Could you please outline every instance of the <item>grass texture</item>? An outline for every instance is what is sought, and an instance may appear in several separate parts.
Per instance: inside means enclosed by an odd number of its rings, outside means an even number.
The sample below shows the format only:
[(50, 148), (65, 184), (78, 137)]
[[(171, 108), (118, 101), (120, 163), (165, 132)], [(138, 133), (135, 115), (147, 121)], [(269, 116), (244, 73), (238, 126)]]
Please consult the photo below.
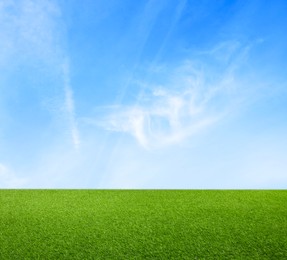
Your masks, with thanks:
[(287, 191), (213, 190), (0, 190), (0, 259), (287, 259)]

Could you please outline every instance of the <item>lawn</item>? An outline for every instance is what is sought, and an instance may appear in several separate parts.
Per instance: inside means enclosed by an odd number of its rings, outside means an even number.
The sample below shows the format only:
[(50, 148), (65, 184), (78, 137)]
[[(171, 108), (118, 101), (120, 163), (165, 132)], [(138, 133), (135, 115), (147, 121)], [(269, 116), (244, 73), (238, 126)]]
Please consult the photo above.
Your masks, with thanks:
[(215, 259), (287, 259), (287, 191), (215, 190), (0, 190), (0, 259)]

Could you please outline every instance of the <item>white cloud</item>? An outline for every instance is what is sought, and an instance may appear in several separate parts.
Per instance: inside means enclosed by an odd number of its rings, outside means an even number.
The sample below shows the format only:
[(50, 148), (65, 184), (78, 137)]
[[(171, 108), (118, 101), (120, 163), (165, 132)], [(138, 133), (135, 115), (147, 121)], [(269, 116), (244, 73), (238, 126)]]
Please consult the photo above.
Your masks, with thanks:
[(151, 97), (152, 101), (148, 106), (142, 106), (138, 105), (129, 107), (121, 107), (117, 108), (117, 112), (110, 115), (104, 123), (104, 126), (109, 130), (129, 133), (134, 136), (141, 145), (146, 148), (152, 148), (164, 146), (180, 142), (191, 135), (195, 134), (203, 128), (213, 123), (217, 120), (216, 116), (209, 115), (205, 115), (205, 110), (200, 103), (197, 107), (192, 100), (192, 93), (187, 92), (179, 94), (172, 94), (162, 90), (158, 90), (153, 93)]
[[(148, 82), (135, 82), (141, 86), (138, 101), (130, 105), (118, 105), (114, 107), (110, 107), (110, 111), (106, 112), (106, 117), (102, 120), (94, 120), (94, 123), (100, 125), (110, 131), (129, 133), (137, 140), (139, 144), (148, 149), (156, 148), (179, 143), (211, 126), (228, 113), (241, 101), (241, 94), (247, 86), (238, 86), (237, 77), (237, 69), (241, 67), (244, 62), (248, 52), (248, 47), (238, 47), (239, 43), (235, 42), (231, 42), (222, 44), (209, 52), (199, 54), (205, 56), (202, 63), (192, 62), (191, 59), (184, 62), (176, 68), (166, 70), (162, 69), (157, 72), (153, 71), (153, 73), (161, 73), (162, 84), (153, 85)], [(218, 59), (222, 48), (227, 48), (229, 45), (228, 52), (222, 59)], [(214, 67), (210, 61), (215, 59), (220, 61), (220, 69)]]

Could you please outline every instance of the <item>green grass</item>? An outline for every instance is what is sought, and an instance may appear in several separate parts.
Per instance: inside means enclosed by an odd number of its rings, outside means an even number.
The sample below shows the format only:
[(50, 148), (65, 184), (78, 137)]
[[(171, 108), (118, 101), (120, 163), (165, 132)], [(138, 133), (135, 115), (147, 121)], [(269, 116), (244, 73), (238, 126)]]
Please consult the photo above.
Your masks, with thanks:
[(287, 191), (239, 191), (185, 190), (0, 190), (0, 259), (180, 259), (287, 259)]

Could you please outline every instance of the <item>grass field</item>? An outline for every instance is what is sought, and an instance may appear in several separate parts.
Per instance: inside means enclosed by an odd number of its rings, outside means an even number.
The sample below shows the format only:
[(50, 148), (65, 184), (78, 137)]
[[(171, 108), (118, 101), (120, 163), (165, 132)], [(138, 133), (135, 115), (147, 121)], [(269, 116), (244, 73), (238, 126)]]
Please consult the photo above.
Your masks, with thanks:
[(227, 191), (197, 190), (0, 190), (0, 259), (180, 259), (287, 259), (287, 191)]

